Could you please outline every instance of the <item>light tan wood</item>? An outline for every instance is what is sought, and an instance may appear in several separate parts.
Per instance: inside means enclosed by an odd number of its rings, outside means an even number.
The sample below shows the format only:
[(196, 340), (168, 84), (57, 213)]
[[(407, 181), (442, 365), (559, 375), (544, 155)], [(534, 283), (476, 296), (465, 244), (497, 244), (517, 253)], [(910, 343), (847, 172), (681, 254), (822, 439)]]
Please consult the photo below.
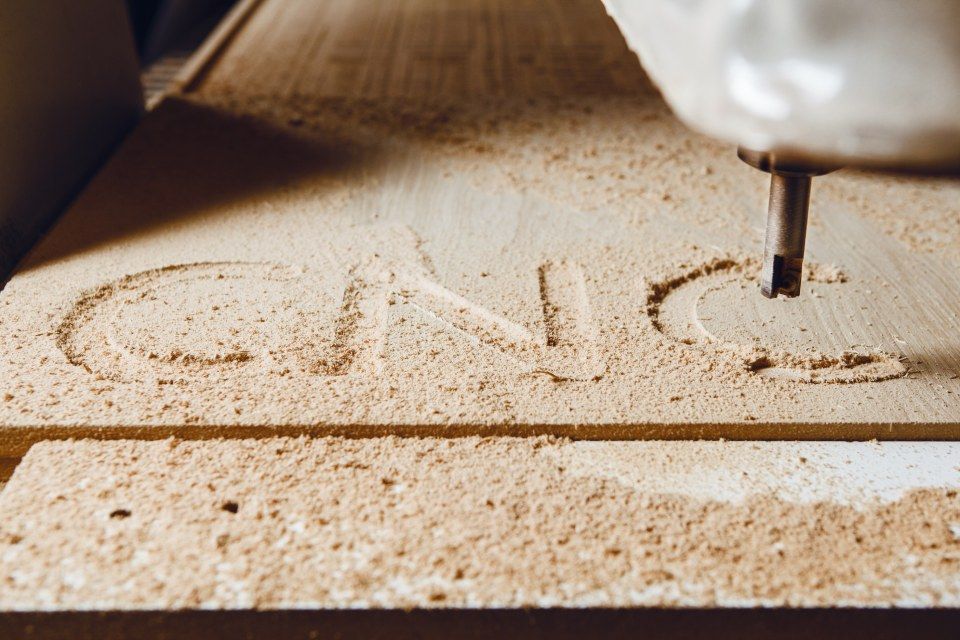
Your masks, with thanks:
[(356, 609), (361, 616), (379, 608), (702, 607), (953, 607), (960, 603), (960, 587), (955, 560), (960, 537), (958, 443), (857, 443), (571, 442), (545, 438), (385, 439), (279, 439), (208, 442), (97, 442), (43, 443), (29, 451), (0, 499), (0, 575), (5, 577), (0, 610), (115, 610)]
[(813, 269), (799, 301), (764, 301), (756, 290), (766, 179), (736, 160), (732, 149), (699, 136), (675, 120), (648, 83), (599, 3), (303, 2), (266, 1), (249, 15), (189, 93), (160, 105), (0, 294), (0, 318), (9, 336), (0, 349), (0, 455), (20, 455), (36, 439), (73, 436), (158, 438), (288, 434), (558, 434), (584, 438), (955, 438), (960, 436), (960, 332), (958, 185), (839, 173), (816, 184), (808, 256)]
[(319, 2), (299, 1), (266, 1), (236, 35), (236, 41), (199, 82), (191, 83), (187, 90), (202, 93), (236, 92), (248, 95), (264, 95), (281, 100), (299, 96), (334, 96), (358, 98), (471, 98), (480, 96), (633, 94), (650, 89), (637, 61), (598, 2), (542, 0), (385, 0), (381, 2), (341, 0)]
[[(179, 71), (171, 83), (170, 92), (190, 92), (202, 81), (212, 65), (215, 64), (220, 54), (224, 52), (231, 42), (233, 37), (245, 26), (247, 20), (262, 0), (240, 0), (227, 14), (220, 23)], [(157, 103), (150, 103), (148, 107), (153, 108)]]

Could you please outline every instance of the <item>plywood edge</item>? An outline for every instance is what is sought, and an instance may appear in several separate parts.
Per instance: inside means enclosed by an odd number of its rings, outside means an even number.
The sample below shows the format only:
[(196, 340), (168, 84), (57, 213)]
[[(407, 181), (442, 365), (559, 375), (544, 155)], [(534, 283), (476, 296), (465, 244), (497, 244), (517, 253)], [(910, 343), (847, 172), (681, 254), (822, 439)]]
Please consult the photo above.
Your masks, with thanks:
[(2, 637), (63, 638), (178, 638), (182, 639), (308, 637), (337, 633), (344, 637), (387, 638), (483, 638), (495, 635), (500, 639), (547, 637), (557, 639), (590, 637), (615, 638), (672, 638), (684, 636), (728, 638), (779, 638), (840, 637), (849, 633), (859, 637), (948, 638), (960, 622), (958, 609), (814, 608), (745, 608), (711, 609), (617, 608), (465, 609), (439, 608), (427, 609), (330, 609), (266, 610), (240, 609), (212, 611), (191, 610), (163, 611), (35, 611), (5, 612), (0, 622)]
[(200, 85), (210, 70), (225, 52), (236, 37), (247, 23), (254, 12), (261, 4), (263, 0), (240, 0), (230, 11), (176, 75), (171, 83), (170, 94), (186, 94), (195, 91)]
[(493, 424), (434, 425), (426, 424), (382, 425), (365, 424), (337, 425), (210, 425), (46, 426), (0, 427), (0, 457), (21, 457), (33, 444), (47, 440), (93, 439), (98, 440), (161, 440), (169, 438), (188, 440), (232, 439), (258, 439), (274, 437), (314, 437), (375, 438), (390, 436), (410, 438), (513, 437), (551, 436), (576, 440), (614, 441), (652, 440), (815, 441), (960, 441), (960, 423), (930, 423), (656, 423), (614, 425), (538, 424)]

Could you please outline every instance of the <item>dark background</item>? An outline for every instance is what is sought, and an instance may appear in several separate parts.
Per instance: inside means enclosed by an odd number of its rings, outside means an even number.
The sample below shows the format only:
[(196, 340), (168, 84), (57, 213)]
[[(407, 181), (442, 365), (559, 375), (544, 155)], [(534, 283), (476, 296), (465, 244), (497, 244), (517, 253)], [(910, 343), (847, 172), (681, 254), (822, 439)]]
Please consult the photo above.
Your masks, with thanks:
[(163, 55), (167, 50), (180, 44), (185, 40), (195, 39), (197, 34), (208, 31), (219, 18), (234, 4), (235, 0), (126, 0), (137, 47), (144, 65), (148, 65)]

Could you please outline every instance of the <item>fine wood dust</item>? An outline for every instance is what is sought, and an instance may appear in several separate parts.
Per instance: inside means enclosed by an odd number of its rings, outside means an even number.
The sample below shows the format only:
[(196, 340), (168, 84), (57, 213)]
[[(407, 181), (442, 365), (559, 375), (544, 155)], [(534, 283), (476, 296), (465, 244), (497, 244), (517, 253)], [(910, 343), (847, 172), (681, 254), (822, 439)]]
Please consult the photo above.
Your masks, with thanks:
[[(48, 442), (31, 449), (0, 499), (0, 608), (91, 609), (610, 606), (956, 606), (960, 601), (960, 500), (957, 493), (957, 449), (945, 444), (739, 443), (576, 443), (552, 439), (323, 439), (185, 442)], [(843, 469), (859, 459), (871, 468), (872, 475)], [(910, 462), (923, 459), (928, 478)]]
[[(646, 313), (655, 329), (679, 343), (691, 346), (705, 343), (716, 347), (721, 357), (727, 356), (740, 360), (746, 370), (767, 376), (816, 383), (838, 383), (877, 382), (902, 377), (909, 371), (897, 355), (876, 349), (869, 351), (843, 350), (835, 354), (824, 353), (813, 347), (791, 350), (777, 349), (775, 340), (764, 345), (732, 342), (718, 337), (703, 325), (707, 319), (701, 312), (703, 296), (728, 284), (732, 273), (743, 290), (747, 289), (744, 283), (754, 283), (747, 294), (756, 296), (760, 260), (750, 256), (718, 258), (665, 280), (649, 283), (648, 288)], [(803, 280), (810, 283), (845, 283), (847, 275), (837, 266), (806, 262)], [(698, 298), (684, 307), (669, 297), (684, 299), (684, 289), (693, 283), (698, 283)], [(684, 319), (691, 305), (696, 310), (690, 319)], [(718, 282), (703, 287), (703, 280)], [(729, 309), (719, 309), (716, 313), (723, 313)]]
[[(495, 100), (437, 103), (328, 99), (204, 95), (205, 103), (170, 99), (155, 110), (0, 295), (0, 312), (10, 335), (0, 357), (0, 429), (12, 455), (48, 434), (93, 435), (107, 429), (195, 436), (242, 433), (410, 433), (439, 435), (549, 433), (582, 437), (873, 437), (944, 437), (958, 420), (955, 336), (941, 334), (960, 299), (956, 272), (903, 248), (842, 207), (828, 210), (842, 233), (811, 233), (809, 295), (788, 306), (759, 307), (754, 274), (761, 247), (765, 184), (723, 147), (688, 132), (654, 98)], [(671, 283), (658, 303), (649, 289)]]
[[(278, 99), (251, 86), (232, 89), (213, 86), (198, 97), (206, 103), (307, 129), (348, 122), (353, 130), (400, 137), (435, 151), (448, 151), (455, 166), (475, 166), (477, 158), (494, 158), (502, 172), (498, 179), (515, 189), (530, 191), (578, 209), (599, 212), (626, 209), (642, 224), (645, 210), (666, 210), (682, 222), (702, 224), (721, 234), (756, 233), (757, 215), (763, 210), (766, 182), (760, 172), (748, 171), (728, 145), (695, 133), (678, 121), (656, 92), (650, 88), (632, 95), (497, 98), (479, 95), (467, 100), (338, 97), (301, 90)], [(822, 229), (820, 210), (840, 201), (912, 251), (948, 255), (952, 261), (960, 259), (960, 229), (955, 221), (960, 209), (960, 187), (955, 180), (842, 170), (815, 181), (809, 225)], [(755, 208), (743, 206), (759, 197)]]

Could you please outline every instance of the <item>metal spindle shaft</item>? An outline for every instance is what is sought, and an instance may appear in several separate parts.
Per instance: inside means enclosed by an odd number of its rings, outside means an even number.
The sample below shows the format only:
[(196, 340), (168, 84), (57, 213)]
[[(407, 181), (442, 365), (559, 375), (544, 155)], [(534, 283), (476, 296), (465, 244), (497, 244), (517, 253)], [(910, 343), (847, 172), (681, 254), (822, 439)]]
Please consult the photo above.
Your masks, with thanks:
[(771, 178), (764, 255), (761, 276), (761, 293), (768, 298), (776, 298), (778, 294), (796, 298), (800, 293), (811, 184), (810, 176), (789, 176), (772, 173)]

